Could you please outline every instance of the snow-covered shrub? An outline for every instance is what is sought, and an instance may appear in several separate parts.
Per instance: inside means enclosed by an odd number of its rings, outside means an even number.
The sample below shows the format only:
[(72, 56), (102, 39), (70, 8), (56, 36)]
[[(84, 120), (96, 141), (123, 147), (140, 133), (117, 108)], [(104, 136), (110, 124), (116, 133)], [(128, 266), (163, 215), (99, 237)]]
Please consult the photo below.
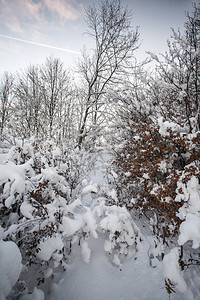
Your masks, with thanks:
[[(169, 253), (164, 257), (163, 262), (164, 268), (164, 272), (166, 279), (166, 287), (169, 293), (170, 289), (170, 286), (174, 288), (177, 288), (180, 292), (185, 293), (186, 293), (187, 289), (187, 285), (183, 277), (183, 273), (181, 271), (179, 264), (179, 256), (180, 258), (179, 250), (176, 246), (175, 248), (171, 249)], [(175, 290), (171, 290), (174, 292), (175, 292)]]
[[(178, 244), (181, 246), (182, 252), (180, 263), (183, 270), (189, 266), (200, 266), (200, 248), (199, 250), (200, 244), (200, 186), (198, 178), (196, 176), (192, 176), (188, 182), (181, 181), (182, 193), (178, 195), (178, 201), (180, 197), (184, 202), (183, 206), (179, 209), (178, 216), (183, 222), (181, 223), (179, 233), (178, 240)], [(183, 178), (185, 178), (185, 174), (183, 174)]]
[(103, 201), (102, 205), (100, 202), (100, 214), (99, 211), (99, 207), (96, 207), (96, 212), (98, 212), (98, 217), (102, 216), (98, 225), (98, 230), (105, 234), (105, 238), (104, 247), (105, 251), (111, 255), (113, 264), (120, 266), (121, 263), (120, 258), (128, 255), (134, 251), (138, 250), (138, 248), (142, 240), (142, 237), (139, 229), (133, 220), (128, 210), (124, 207), (120, 207), (115, 205), (109, 206), (105, 205)]
[[(189, 133), (186, 127), (170, 122), (160, 118), (155, 122), (150, 118), (144, 118), (140, 117), (133, 117), (130, 127), (122, 128), (125, 133), (120, 136), (120, 141), (115, 149), (115, 160), (113, 166), (115, 174), (112, 179), (116, 182), (117, 199), (121, 207), (125, 206), (130, 210), (135, 209), (139, 211), (141, 217), (147, 217), (145, 222), (152, 230), (154, 237), (155, 249), (149, 249), (154, 263), (155, 251), (160, 250), (159, 258), (164, 259), (165, 273), (166, 279), (165, 283), (166, 289), (169, 294), (177, 290), (181, 291), (190, 297), (192, 291), (195, 295), (199, 295), (199, 287), (194, 284), (193, 280), (188, 280), (195, 275), (199, 279), (200, 251), (199, 252), (200, 235), (200, 163), (199, 159), (200, 155), (200, 132)], [(169, 248), (174, 247), (169, 253)], [(154, 266), (150, 260), (150, 265)]]
[(187, 241), (191, 240), (193, 242), (192, 247), (192, 248), (196, 249), (199, 248), (200, 244), (200, 217), (196, 215), (189, 213), (188, 213), (186, 217), (186, 219), (180, 226), (180, 234), (178, 240), (179, 245), (184, 245)]
[(184, 195), (184, 189), (193, 177), (198, 181), (199, 179), (199, 159), (200, 151), (199, 147), (200, 133), (189, 134), (180, 126), (170, 122), (165, 122), (161, 119), (156, 123), (149, 119), (138, 119), (135, 117), (132, 121), (135, 127), (126, 129), (128, 133), (124, 139), (122, 146), (117, 150), (115, 163), (117, 176), (116, 180), (117, 190), (117, 195), (121, 206), (125, 205), (128, 209), (137, 208), (149, 218), (154, 233), (163, 240), (164, 244), (172, 236), (176, 236), (179, 231), (179, 227), (181, 222), (180, 215), (190, 197)]
[(91, 207), (84, 206), (81, 201), (77, 199), (71, 204), (66, 207), (61, 224), (60, 229), (69, 241), (70, 236), (70, 248), (72, 249), (73, 243), (77, 243), (81, 246), (81, 251), (84, 261), (88, 263), (90, 261), (91, 253), (89, 246), (89, 239), (92, 237), (97, 239), (99, 235), (105, 239), (104, 246), (104, 250), (111, 256), (111, 260), (115, 265), (120, 266), (120, 259), (129, 254), (131, 255), (136, 252), (141, 242), (142, 238), (139, 228), (137, 227), (128, 211), (125, 207), (122, 208), (115, 205), (109, 206), (105, 205), (105, 199), (100, 198), (96, 200), (91, 209)]
[(85, 177), (87, 177), (88, 174), (94, 165), (95, 160), (96, 162), (96, 157), (95, 153), (91, 153), (90, 151), (86, 151), (84, 148), (80, 149), (76, 148), (66, 150), (66, 166), (67, 168), (66, 173), (67, 179), (70, 189), (70, 196), (74, 198), (76, 198), (76, 196), (80, 190), (80, 184)]
[[(66, 241), (66, 233), (61, 229), (64, 218), (68, 215), (70, 208), (69, 203), (73, 201), (80, 190), (82, 181), (89, 171), (93, 163), (94, 159), (91, 155), (83, 150), (68, 148), (64, 145), (58, 145), (51, 140), (43, 141), (33, 138), (29, 140), (16, 140), (16, 145), (11, 147), (1, 148), (0, 157), (0, 224), (3, 229), (3, 237), (4, 241), (11, 241), (17, 244), (21, 252), (24, 267), (20, 278), (26, 282), (23, 285), (24, 292), (32, 291), (35, 285), (40, 284), (47, 280), (54, 272), (57, 267), (66, 265), (66, 255), (68, 245)], [(16, 286), (16, 294), (20, 294), (23, 288)], [(89, 211), (85, 216), (86, 223), (89, 219)], [(33, 277), (30, 281), (26, 278), (26, 274)], [(86, 249), (86, 244), (83, 243), (81, 248)]]

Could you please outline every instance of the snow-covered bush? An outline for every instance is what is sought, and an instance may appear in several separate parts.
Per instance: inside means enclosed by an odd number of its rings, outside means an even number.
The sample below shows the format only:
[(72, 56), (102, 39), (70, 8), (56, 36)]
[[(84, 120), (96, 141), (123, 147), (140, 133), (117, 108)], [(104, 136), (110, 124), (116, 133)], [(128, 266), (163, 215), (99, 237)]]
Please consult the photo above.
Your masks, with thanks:
[[(165, 244), (167, 239), (178, 234), (180, 224), (186, 215), (185, 210), (192, 211), (190, 202), (193, 202), (193, 207), (196, 211), (198, 205), (194, 199), (198, 193), (197, 183), (199, 179), (199, 157), (200, 151), (199, 147), (200, 133), (189, 134), (185, 130), (178, 125), (169, 122), (165, 122), (160, 118), (157, 123), (151, 121), (151, 119), (147, 120), (133, 118), (133, 124), (135, 124), (135, 128), (127, 128), (128, 134), (125, 138), (121, 148), (117, 151), (115, 163), (117, 176), (116, 180), (117, 190), (117, 195), (121, 206), (125, 205), (129, 209), (136, 208), (145, 214), (150, 221), (154, 233), (162, 239)], [(196, 190), (190, 186), (196, 182)]]
[(137, 250), (142, 240), (142, 236), (139, 229), (133, 220), (129, 212), (125, 207), (121, 207), (114, 205), (110, 206), (106, 206), (104, 203), (100, 203), (100, 206), (96, 208), (96, 212), (99, 217), (101, 217), (100, 221), (98, 225), (99, 231), (104, 233), (105, 237), (104, 248), (106, 252), (110, 254), (112, 258), (112, 262), (116, 265), (121, 265), (120, 257), (126, 256), (133, 252)]
[[(1, 148), (0, 161), (0, 224), (3, 229), (2, 237), (4, 241), (15, 242), (18, 246), (21, 252), (24, 267), (21, 278), (25, 280), (25, 284), (16, 288), (16, 294), (20, 294), (20, 290), (29, 291), (33, 290), (34, 286), (42, 283), (53, 274), (55, 269), (59, 266), (65, 267), (65, 255), (68, 251), (64, 249), (67, 245), (65, 240), (66, 234), (61, 229), (63, 219), (70, 209), (69, 205), (80, 191), (82, 181), (86, 176), (90, 169), (93, 163), (95, 154), (88, 153), (83, 150), (69, 148), (65, 145), (58, 145), (51, 140), (43, 141), (33, 138), (29, 140), (15, 140), (15, 145), (6, 144), (6, 147)], [(26, 273), (33, 277), (31, 281), (26, 280)]]
[(142, 236), (139, 229), (133, 221), (131, 216), (125, 207), (123, 208), (113, 205), (108, 207), (105, 203), (105, 199), (98, 198), (91, 208), (85, 205), (78, 199), (73, 202), (73, 203), (66, 206), (60, 227), (60, 231), (62, 231), (64, 236), (68, 239), (68, 243), (70, 243), (70, 251), (72, 250), (73, 244), (77, 243), (80, 245), (83, 258), (85, 262), (89, 263), (91, 255), (91, 251), (88, 244), (91, 237), (98, 239), (99, 235), (105, 239), (104, 244), (104, 249), (111, 257), (111, 261), (116, 265), (120, 266), (120, 258), (135, 253), (142, 240)]
[(164, 273), (166, 277), (166, 283), (165, 281), (167, 291), (170, 295), (170, 290), (171, 288), (171, 292), (175, 292), (174, 288), (176, 288), (183, 293), (186, 293), (187, 289), (187, 285), (183, 277), (179, 264), (179, 259), (180, 255), (179, 250), (176, 246), (175, 248), (171, 249), (169, 253), (165, 256), (163, 260), (164, 268)]
[[(161, 118), (153, 122), (152, 118), (144, 118), (140, 117), (133, 117), (132, 122), (132, 126), (123, 129), (126, 134), (120, 136), (120, 142), (115, 149), (114, 173), (113, 180), (116, 184), (117, 200), (120, 206), (129, 208), (127, 210), (138, 210), (139, 216), (146, 219), (145, 223), (153, 231), (154, 239), (155, 249), (150, 249), (150, 264), (154, 266), (155, 251), (158, 252), (159, 260), (164, 258), (164, 263), (166, 280), (165, 283), (166, 289), (169, 294), (178, 290), (191, 297), (191, 289), (194, 295), (199, 295), (198, 286), (194, 287), (193, 281), (188, 281), (189, 277), (199, 276), (200, 254), (199, 248), (200, 238), (200, 164), (199, 160), (200, 154), (199, 142), (200, 140), (200, 132), (189, 133), (187, 127), (181, 126), (173, 122), (165, 121)], [(175, 247), (174, 250), (169, 251), (171, 247)], [(154, 259), (152, 264), (151, 255)]]

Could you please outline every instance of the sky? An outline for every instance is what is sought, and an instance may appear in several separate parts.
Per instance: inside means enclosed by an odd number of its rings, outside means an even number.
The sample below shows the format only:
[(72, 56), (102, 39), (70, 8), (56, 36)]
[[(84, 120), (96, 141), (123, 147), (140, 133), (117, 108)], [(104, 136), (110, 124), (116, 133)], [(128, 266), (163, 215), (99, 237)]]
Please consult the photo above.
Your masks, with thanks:
[[(84, 17), (85, 13), (84, 9), (93, 4), (98, 5), (98, 0), (0, 0), (0, 74), (6, 71), (13, 72), (18, 71), (27, 67), (31, 64), (40, 64), (44, 62), (46, 57), (53, 56), (59, 58), (66, 66), (73, 67), (77, 60), (81, 58), (81, 52), (84, 46), (88, 49), (92, 48), (92, 42), (85, 33), (88, 29)], [(123, 5), (133, 12), (132, 27), (139, 26), (140, 40), (140, 46), (136, 54), (137, 60), (144, 60), (147, 56), (146, 51), (150, 51), (156, 54), (163, 53), (167, 48), (167, 40), (171, 34), (171, 28), (184, 30), (183, 25), (186, 20), (185, 11), (192, 11), (192, 0), (121, 0)]]

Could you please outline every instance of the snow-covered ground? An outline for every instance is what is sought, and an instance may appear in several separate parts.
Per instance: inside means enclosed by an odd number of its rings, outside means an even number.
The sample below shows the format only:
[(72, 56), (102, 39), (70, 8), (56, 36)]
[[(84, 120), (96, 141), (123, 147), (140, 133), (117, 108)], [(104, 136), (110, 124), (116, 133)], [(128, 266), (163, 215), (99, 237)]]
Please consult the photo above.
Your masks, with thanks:
[[(129, 300), (133, 299), (138, 300), (146, 299), (153, 300), (168, 299), (168, 297), (164, 285), (164, 277), (161, 263), (155, 268), (150, 267), (147, 252), (150, 245), (148, 239), (145, 239), (141, 248), (135, 257), (124, 261), (121, 267), (117, 267), (111, 264), (103, 248), (103, 240), (99, 239), (97, 240), (91, 239), (90, 244), (92, 251), (92, 257), (89, 264), (84, 263), (81, 256), (80, 251), (77, 246), (74, 251), (68, 268), (64, 276), (59, 283), (53, 285), (52, 292), (48, 299), (53, 300), (88, 300), (92, 299), (101, 300), (105, 299), (116, 300)], [(171, 299), (183, 299), (183, 294), (179, 297), (174, 297)]]
[[(52, 300), (131, 300), (160, 300), (169, 299), (165, 286), (164, 263), (156, 258), (150, 260), (151, 250), (154, 246), (154, 238), (149, 233), (148, 229), (143, 228), (142, 223), (137, 222), (141, 227), (143, 241), (141, 243), (137, 252), (134, 252), (127, 258), (122, 259), (120, 266), (113, 265), (109, 256), (104, 249), (104, 240), (100, 235), (97, 239), (90, 237), (88, 244), (91, 251), (91, 258), (89, 263), (84, 263), (80, 247), (77, 243), (73, 246), (67, 268), (61, 279), (53, 285), (47, 299)], [(106, 175), (105, 171), (107, 166), (107, 160), (104, 156), (99, 158), (94, 169), (90, 174), (88, 180), (88, 185), (83, 194), (82, 201), (88, 204), (92, 203), (94, 197), (89, 191), (94, 187), (107, 190), (106, 183)], [(177, 291), (169, 296), (171, 300), (186, 300), (193, 299), (189, 292), (181, 293)]]

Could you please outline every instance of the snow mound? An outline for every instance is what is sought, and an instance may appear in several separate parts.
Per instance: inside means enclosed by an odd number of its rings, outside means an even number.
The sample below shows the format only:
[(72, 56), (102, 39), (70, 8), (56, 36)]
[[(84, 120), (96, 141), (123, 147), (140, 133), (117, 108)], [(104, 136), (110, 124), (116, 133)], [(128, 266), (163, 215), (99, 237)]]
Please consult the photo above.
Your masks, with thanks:
[(12, 162), (8, 162), (8, 163), (4, 165), (0, 165), (0, 185), (5, 184), (4, 188), (3, 193), (6, 199), (5, 204), (5, 206), (9, 208), (15, 201), (15, 194), (18, 193), (20, 194), (25, 192), (26, 182), (25, 177), (25, 173), (31, 169), (32, 159), (29, 160), (29, 161), (22, 165), (16, 165), (16, 164)]
[(20, 297), (20, 300), (44, 300), (44, 292), (42, 290), (38, 289), (35, 287), (32, 294), (22, 295), (24, 296)]
[(33, 215), (32, 214), (32, 213), (35, 209), (34, 208), (31, 204), (27, 202), (23, 202), (21, 206), (20, 207), (20, 211), (22, 214), (24, 216), (29, 219), (34, 219)]
[(178, 193), (175, 200), (176, 201), (180, 202), (182, 200), (186, 203), (179, 209), (179, 213), (177, 215), (181, 220), (185, 219), (185, 218), (188, 212), (189, 213), (199, 215), (200, 209), (200, 185), (196, 176), (192, 176), (190, 180), (185, 184), (182, 183), (181, 180), (178, 182), (178, 189), (181, 188), (183, 192), (182, 194)]
[(45, 261), (49, 261), (54, 252), (61, 250), (64, 246), (61, 237), (51, 237), (53, 238), (48, 238), (48, 239), (39, 243), (38, 248), (39, 252), (36, 253), (37, 257), (42, 260)]
[(171, 281), (180, 292), (185, 293), (187, 290), (187, 286), (181, 274), (180, 268), (179, 265), (179, 251), (177, 247), (175, 247), (166, 255), (165, 256), (163, 260), (164, 268), (164, 273), (166, 277), (167, 278), (171, 280)]
[(180, 226), (180, 234), (178, 240), (179, 245), (183, 245), (184, 244), (188, 241), (190, 240), (194, 242), (193, 243), (192, 248), (196, 249), (199, 247), (200, 243), (200, 217), (196, 215), (189, 213), (188, 213), (186, 217), (186, 219)]
[(18, 279), (22, 269), (22, 265), (21, 263), (22, 259), (21, 254), (17, 246), (14, 242), (9, 241), (5, 241), (7, 242), (1, 240), (0, 243), (0, 299), (3, 300), (8, 296)]
[(94, 185), (90, 185), (92, 184), (85, 186), (82, 191), (83, 196), (84, 195), (89, 193), (93, 193), (97, 194), (98, 191), (96, 186)]
[(164, 136), (168, 136), (170, 135), (168, 131), (170, 128), (170, 130), (179, 132), (183, 131), (183, 127), (182, 129), (181, 126), (173, 122), (166, 121), (162, 121), (165, 119), (163, 117), (159, 117), (161, 118), (158, 118), (158, 124), (160, 128), (159, 129), (159, 133)]

